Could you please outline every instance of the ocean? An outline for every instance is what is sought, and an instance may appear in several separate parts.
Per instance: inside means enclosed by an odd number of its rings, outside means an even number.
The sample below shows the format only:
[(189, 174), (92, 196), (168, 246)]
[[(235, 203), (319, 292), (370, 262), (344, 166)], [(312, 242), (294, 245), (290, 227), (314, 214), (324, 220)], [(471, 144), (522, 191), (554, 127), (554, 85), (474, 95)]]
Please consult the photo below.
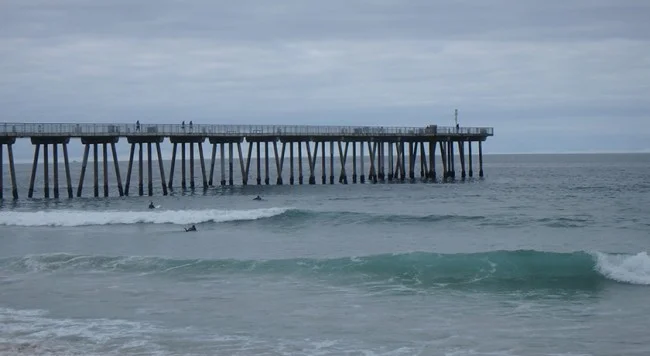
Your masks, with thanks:
[[(21, 200), (0, 202), (0, 355), (553, 355), (650, 355), (650, 154), (583, 154), (575, 155), (485, 155), (485, 178), (445, 183), (216, 187), (162, 197), (157, 179), (155, 197), (25, 199), (30, 164), (17, 164)], [(93, 190), (88, 176), (84, 195), (89, 196)], [(11, 194), (5, 177), (5, 199)], [(73, 178), (78, 176), (78, 163), (73, 165)], [(198, 231), (184, 232), (193, 223)], [(150, 200), (160, 208), (148, 210)], [(42, 196), (40, 182), (35, 193)]]

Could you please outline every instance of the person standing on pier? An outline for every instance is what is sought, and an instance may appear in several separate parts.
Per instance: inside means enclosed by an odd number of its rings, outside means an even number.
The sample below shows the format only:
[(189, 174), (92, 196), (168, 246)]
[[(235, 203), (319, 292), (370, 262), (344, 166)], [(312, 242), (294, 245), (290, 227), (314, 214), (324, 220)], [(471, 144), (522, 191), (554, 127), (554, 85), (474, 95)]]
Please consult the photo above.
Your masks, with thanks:
[(140, 131), (140, 123), (138, 119), (136, 122), (136, 131)]

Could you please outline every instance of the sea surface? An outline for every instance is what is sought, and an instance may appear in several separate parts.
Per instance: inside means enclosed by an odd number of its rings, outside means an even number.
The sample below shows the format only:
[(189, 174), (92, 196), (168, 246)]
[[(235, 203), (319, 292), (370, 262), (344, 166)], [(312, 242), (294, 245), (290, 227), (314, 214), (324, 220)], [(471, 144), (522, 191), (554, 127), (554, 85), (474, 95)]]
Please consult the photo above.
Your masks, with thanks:
[[(88, 176), (83, 198), (42, 199), (42, 182), (38, 181), (35, 199), (25, 199), (30, 165), (18, 164), (21, 200), (0, 202), (0, 355), (557, 355), (650, 355), (650, 154), (577, 155), (485, 155), (485, 179), (441, 183), (218, 187), (160, 195), (160, 181), (155, 178), (155, 197), (92, 198)], [(10, 196), (5, 166), (5, 198)], [(194, 223), (198, 232), (183, 231)], [(146, 208), (151, 199), (158, 209)], [(80, 167), (75, 162), (73, 181)], [(113, 177), (110, 194), (116, 195)], [(252, 201), (257, 194), (265, 200)]]

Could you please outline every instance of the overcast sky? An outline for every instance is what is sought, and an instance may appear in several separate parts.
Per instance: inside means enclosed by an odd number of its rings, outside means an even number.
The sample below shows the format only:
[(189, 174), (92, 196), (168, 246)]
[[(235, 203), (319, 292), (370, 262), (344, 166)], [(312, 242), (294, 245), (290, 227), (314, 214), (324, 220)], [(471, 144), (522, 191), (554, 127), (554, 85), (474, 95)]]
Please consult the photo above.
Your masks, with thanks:
[(453, 109), (459, 108), (461, 126), (494, 126), (496, 135), (485, 146), (486, 152), (630, 151), (650, 151), (650, 0), (552, 0), (536, 1), (514, 0), (336, 0), (318, 1), (296, 0), (260, 1), (176, 0), (1, 0), (0, 5), (0, 121), (18, 122), (127, 122), (166, 123), (192, 120), (197, 123), (400, 125), (453, 125)]

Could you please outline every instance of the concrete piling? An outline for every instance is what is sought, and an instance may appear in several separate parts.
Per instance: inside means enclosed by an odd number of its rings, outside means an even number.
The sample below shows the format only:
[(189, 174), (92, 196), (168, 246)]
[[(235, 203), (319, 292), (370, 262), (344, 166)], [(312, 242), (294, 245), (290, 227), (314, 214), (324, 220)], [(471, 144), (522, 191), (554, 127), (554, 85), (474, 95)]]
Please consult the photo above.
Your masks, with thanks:
[[(127, 197), (129, 194), (131, 176), (132, 172), (133, 162), (136, 145), (136, 143), (131, 143), (130, 153), (129, 160), (127, 168), (127, 172), (124, 192)], [(170, 173), (170, 186), (173, 175), (173, 172), (171, 175)], [(173, 160), (172, 162), (172, 173), (173, 171)]]
[(472, 158), (473, 160), (472, 153), (472, 146), (471, 141), (468, 141), (468, 154), (469, 164), (468, 162), (469, 177), (472, 178), (473, 176), (473, 169)]
[[(165, 174), (162, 156), (160, 144), (160, 142), (156, 142), (157, 159), (158, 159), (160, 175), (161, 179), (161, 184), (163, 192), (163, 195), (168, 195), (167, 185), (166, 184)], [(118, 166), (116, 164), (116, 171), (118, 183), (120, 181), (119, 170)], [(115, 152), (114, 148), (114, 144), (113, 147), (113, 152)], [(121, 190), (121, 186), (117, 186), (120, 188), (120, 192)]]
[(143, 197), (144, 193), (143, 180), (143, 143), (139, 141), (138, 146), (138, 151), (139, 149), (138, 155), (139, 159), (138, 166), (139, 169), (138, 174), (138, 195)]
[(103, 185), (104, 197), (108, 197), (109, 195), (108, 173), (108, 163), (107, 144), (105, 143), (102, 144), (103, 154)]

